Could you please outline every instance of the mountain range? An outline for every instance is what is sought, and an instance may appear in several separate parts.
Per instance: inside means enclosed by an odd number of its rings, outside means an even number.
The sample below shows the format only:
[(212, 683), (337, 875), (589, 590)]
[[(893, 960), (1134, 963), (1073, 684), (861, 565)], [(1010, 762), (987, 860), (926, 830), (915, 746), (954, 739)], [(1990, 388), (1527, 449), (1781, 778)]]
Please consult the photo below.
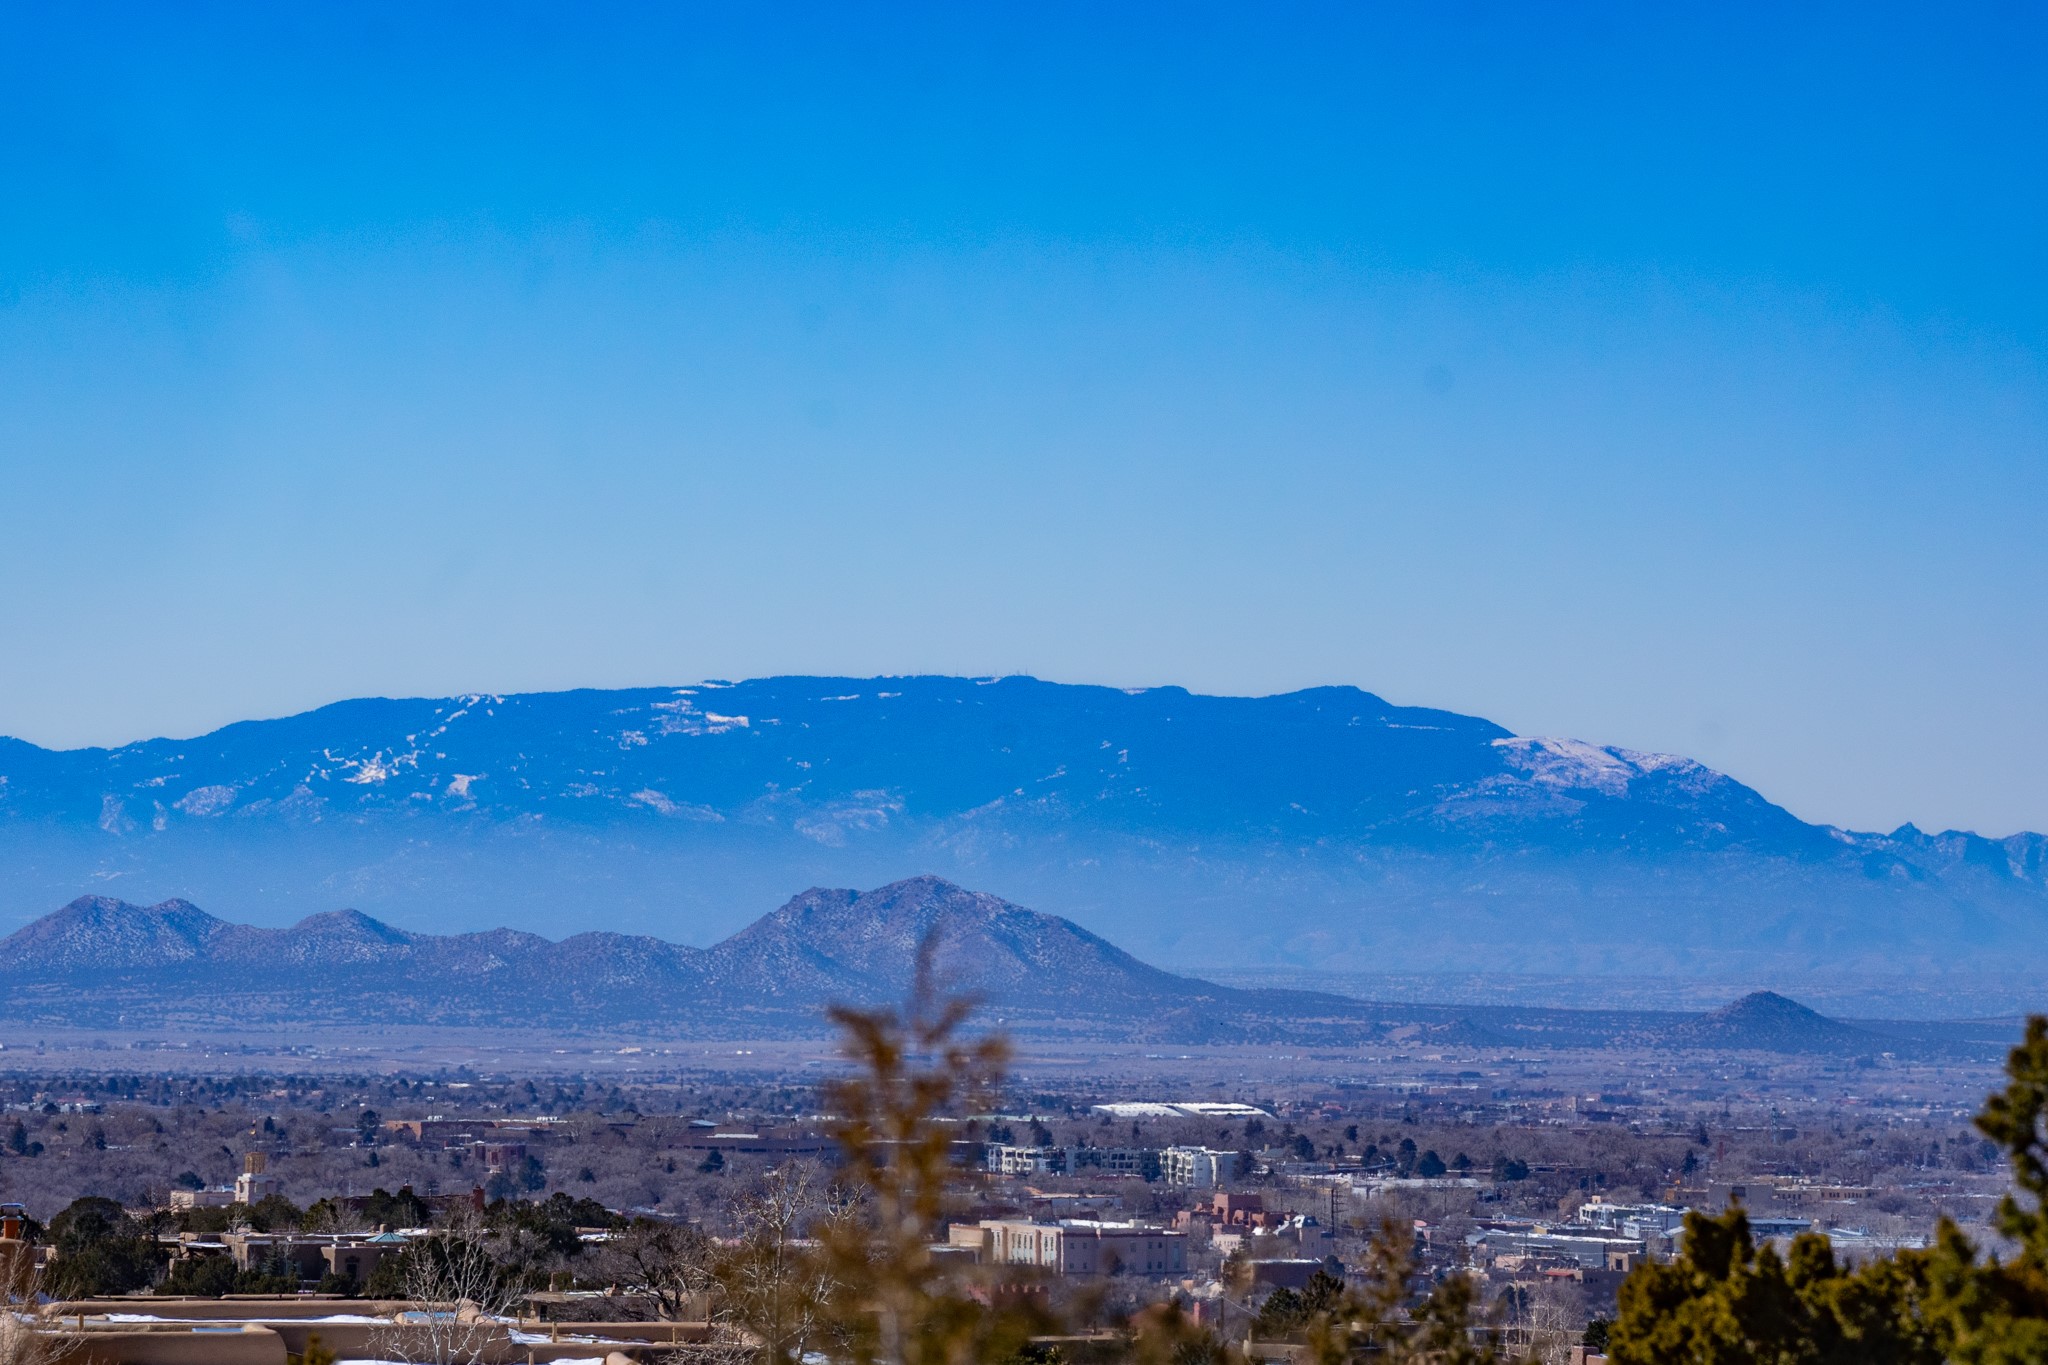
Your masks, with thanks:
[(180, 899), (143, 907), (107, 897), (82, 897), (0, 940), (0, 1018), (100, 1027), (195, 1026), (266, 1029), (333, 1022), (585, 1030), (640, 1026), (678, 1035), (819, 1033), (829, 1005), (899, 1004), (910, 994), (923, 945), (932, 943), (932, 982), (941, 991), (969, 995), (1012, 1031), (1164, 1037), (1185, 1041), (1367, 1029), (1366, 1009), (1359, 1002), (1306, 992), (1238, 990), (1156, 969), (1070, 922), (924, 876), (865, 892), (813, 888), (710, 949), (609, 932), (586, 932), (557, 941), (508, 928), (450, 936), (408, 932), (352, 910), (320, 913), (282, 929), (231, 923)]
[[(791, 885), (877, 885), (928, 871), (1046, 908), (1165, 964), (1576, 973), (2037, 972), (2048, 965), (2048, 842), (2043, 836), (1852, 832), (1803, 822), (1742, 783), (1683, 757), (1516, 735), (1483, 719), (1396, 704), (1348, 687), (1243, 699), (1000, 678), (783, 678), (671, 688), (344, 702), (288, 718), (240, 723), (198, 738), (61, 752), (0, 738), (0, 923), (20, 923), (84, 891), (141, 902), (183, 897), (265, 925), (350, 906), (438, 932), (626, 930), (666, 943), (720, 944)], [(344, 917), (302, 930), (358, 946), (381, 932)]]
[(1384, 1004), (1307, 991), (1236, 989), (1154, 968), (1069, 921), (926, 876), (864, 892), (812, 888), (709, 949), (602, 931), (555, 939), (507, 929), (446, 936), (405, 931), (355, 911), (324, 912), (282, 929), (228, 923), (181, 899), (144, 907), (105, 897), (82, 897), (0, 940), (0, 1018), (18, 1023), (125, 1030), (197, 1029), (260, 1034), (346, 1026), (537, 1028), (556, 1034), (632, 1032), (661, 1037), (817, 1036), (829, 1030), (828, 1005), (896, 1005), (909, 994), (924, 943), (938, 988), (980, 1001), (981, 1018), (1023, 1037), (1186, 1043), (1282, 1041), (1331, 1045), (1692, 1048), (1846, 1054), (1929, 1050), (1976, 1056), (1970, 1039), (1946, 1039), (1938, 1026), (1841, 1024), (1778, 995), (1759, 992), (1706, 1015), (1619, 1010)]

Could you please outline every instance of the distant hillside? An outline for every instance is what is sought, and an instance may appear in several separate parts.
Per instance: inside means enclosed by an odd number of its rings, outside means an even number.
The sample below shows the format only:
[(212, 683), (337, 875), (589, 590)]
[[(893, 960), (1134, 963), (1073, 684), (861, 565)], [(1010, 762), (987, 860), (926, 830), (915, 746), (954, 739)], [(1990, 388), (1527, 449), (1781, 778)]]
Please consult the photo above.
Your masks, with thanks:
[(1680, 1046), (1726, 1050), (1746, 1050), (1796, 1053), (1872, 1053), (1888, 1047), (1890, 1042), (1871, 1032), (1832, 1020), (1805, 1006), (1774, 992), (1755, 992), (1728, 1005), (1671, 1029), (1665, 1037)]
[(192, 1017), (209, 1002), (224, 1017), (273, 1026), (301, 1018), (378, 1019), (394, 1009), (415, 1022), (600, 1029), (628, 1024), (818, 1032), (826, 1003), (878, 1004), (905, 998), (921, 943), (932, 934), (940, 985), (978, 999), (1022, 1027), (1074, 1028), (1077, 1023), (1133, 1020), (1179, 1032), (1240, 1025), (1254, 1012), (1304, 1019), (1351, 1013), (1354, 1003), (1308, 993), (1233, 990), (1154, 969), (1070, 923), (926, 876), (866, 892), (812, 889), (709, 951), (638, 936), (589, 931), (557, 942), (509, 929), (448, 936), (409, 933), (353, 911), (322, 913), (280, 930), (227, 923), (181, 900), (143, 907), (101, 897), (81, 898), (0, 942), (0, 1012), (33, 1018), (59, 999), (74, 1022), (129, 1022)]
[(710, 987), (757, 999), (848, 999), (862, 1002), (902, 999), (909, 987), (920, 944), (928, 933), (937, 933), (937, 978), (1002, 1004), (1037, 1003), (1100, 1013), (1196, 999), (1252, 999), (1256, 996), (1157, 970), (1064, 919), (1036, 913), (990, 895), (967, 891), (936, 878), (922, 876), (869, 892), (812, 889), (719, 945), (705, 956), (705, 978)]
[[(1402, 970), (1739, 974), (2048, 968), (2048, 890), (2042, 837), (1855, 833), (1805, 824), (1741, 783), (1685, 758), (1515, 735), (1483, 719), (1396, 705), (1350, 687), (1241, 698), (989, 678), (785, 678), (678, 688), (351, 702), (191, 738), (59, 753), (0, 739), (0, 924), (92, 890), (137, 902), (180, 897), (253, 921), (351, 906), (444, 934), (507, 924), (529, 932), (627, 931), (704, 946), (727, 937), (792, 885), (873, 886), (926, 870), (1046, 908), (1159, 962)], [(587, 944), (628, 971), (651, 971), (664, 952), (626, 941)]]
[(1778, 995), (1756, 994), (1710, 1014), (1378, 1003), (1307, 991), (1234, 989), (1156, 969), (1069, 922), (928, 876), (865, 891), (810, 889), (709, 950), (602, 931), (556, 940), (504, 929), (450, 936), (410, 933), (352, 911), (323, 913), (281, 930), (227, 923), (181, 900), (144, 907), (100, 897), (81, 898), (0, 941), (0, 1019), (49, 1025), (146, 1030), (193, 1028), (263, 1033), (331, 1024), (544, 1029), (554, 1033), (638, 1032), (661, 1037), (819, 1036), (829, 1031), (825, 1005), (898, 1003), (908, 994), (920, 945), (932, 934), (941, 986), (982, 1001), (980, 1018), (1021, 1036), (1228, 1044), (1263, 1041), (1414, 1047), (1674, 1047), (1829, 1053), (1913, 1049), (1932, 1036), (1938, 1048), (1977, 1055), (1986, 1047), (1901, 1025), (1881, 1037), (1828, 1019)]

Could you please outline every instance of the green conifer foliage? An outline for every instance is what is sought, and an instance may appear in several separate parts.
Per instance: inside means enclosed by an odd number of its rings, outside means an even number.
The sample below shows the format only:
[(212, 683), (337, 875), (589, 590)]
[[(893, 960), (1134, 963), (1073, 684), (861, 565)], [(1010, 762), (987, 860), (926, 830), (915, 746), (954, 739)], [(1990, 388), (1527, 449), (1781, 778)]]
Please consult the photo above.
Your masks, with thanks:
[(1839, 1266), (1825, 1237), (1807, 1233), (1793, 1240), (1788, 1257), (1754, 1245), (1746, 1215), (1738, 1206), (1717, 1217), (1688, 1214), (1684, 1254), (1672, 1264), (1640, 1266), (1624, 1283), (1607, 1350), (1615, 1365), (2041, 1365), (2048, 1360), (2048, 1017), (2035, 1016), (2007, 1060), (2007, 1087), (1989, 1098), (1976, 1126), (2008, 1153), (2015, 1189), (1999, 1205), (1996, 1225), (2018, 1248), (2008, 1261), (1980, 1251), (1951, 1220), (1942, 1221), (1932, 1249), (1901, 1252), (1852, 1270)]

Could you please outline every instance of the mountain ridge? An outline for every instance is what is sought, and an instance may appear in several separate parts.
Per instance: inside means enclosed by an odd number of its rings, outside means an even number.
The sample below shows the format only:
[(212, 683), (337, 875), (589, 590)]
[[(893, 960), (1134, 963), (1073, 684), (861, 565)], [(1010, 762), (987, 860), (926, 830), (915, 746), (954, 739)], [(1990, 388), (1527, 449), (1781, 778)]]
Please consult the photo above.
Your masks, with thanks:
[(347, 1022), (408, 1030), (455, 1027), (639, 1036), (816, 1037), (828, 1032), (827, 1005), (896, 1005), (910, 993), (922, 945), (931, 937), (937, 985), (978, 1001), (982, 1017), (1022, 1037), (1188, 1043), (1284, 1042), (1342, 1046), (1627, 1047), (1807, 1053), (1969, 1052), (1938, 1028), (1877, 1033), (1828, 1018), (1784, 997), (1760, 991), (1705, 1015), (1616, 1009), (1392, 1004), (1311, 991), (1230, 987), (1157, 969), (1070, 922), (926, 875), (869, 890), (807, 889), (710, 950), (599, 930), (555, 940), (507, 930), (440, 936), (400, 929), (354, 911), (328, 912), (276, 930), (230, 923), (179, 900), (147, 907), (84, 896), (0, 941), (0, 1018), (77, 1028), (206, 1028), (254, 1034)]
[(1518, 969), (1734, 975), (1753, 968), (2048, 966), (2048, 838), (1897, 829), (1881, 835), (1807, 824), (1731, 777), (1679, 756), (1514, 734), (1491, 722), (1333, 686), (1253, 699), (1065, 685), (1027, 679), (785, 677), (684, 687), (342, 702), (279, 720), (239, 722), (204, 736), (62, 752), (0, 743), (0, 915), (23, 919), (87, 886), (118, 889), (129, 899), (188, 897), (250, 919), (350, 904), (446, 932), (495, 926), (605, 929), (710, 945), (743, 927), (742, 911), (800, 884), (872, 886), (927, 870), (1059, 912), (1156, 960), (1431, 968), (1466, 962), (1472, 945), (1514, 942)]
[(284, 1016), (341, 999), (373, 1018), (386, 997), (434, 997), (445, 1022), (562, 1026), (566, 1015), (582, 1014), (584, 1025), (654, 1020), (684, 1010), (727, 1021), (748, 1016), (785, 1028), (816, 1028), (828, 1002), (870, 1006), (903, 1000), (924, 943), (932, 941), (937, 982), (1007, 1012), (1100, 1019), (1206, 1007), (1240, 1011), (1284, 1005), (1306, 1014), (1347, 1008), (1336, 996), (1228, 988), (1155, 969), (1072, 923), (925, 875), (866, 892), (812, 887), (709, 950), (638, 935), (589, 930), (557, 941), (511, 929), (439, 936), (400, 929), (353, 910), (319, 913), (283, 929), (233, 924), (179, 900), (141, 907), (105, 897), (81, 897), (0, 941), (0, 1002), (35, 1000), (59, 990), (74, 1000), (104, 994), (146, 1013), (201, 989), (224, 1000), (245, 995)]

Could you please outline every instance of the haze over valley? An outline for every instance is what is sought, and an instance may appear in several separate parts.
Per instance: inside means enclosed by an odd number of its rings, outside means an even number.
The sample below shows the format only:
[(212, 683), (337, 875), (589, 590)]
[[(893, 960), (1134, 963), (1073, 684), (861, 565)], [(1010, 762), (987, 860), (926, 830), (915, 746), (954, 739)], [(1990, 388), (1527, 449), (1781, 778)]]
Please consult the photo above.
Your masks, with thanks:
[(708, 947), (799, 886), (868, 886), (928, 873), (1057, 913), (1165, 966), (1735, 978), (2022, 974), (2048, 966), (2048, 840), (2037, 834), (1856, 832), (1806, 824), (1737, 780), (1682, 757), (1515, 735), (1483, 719), (1394, 704), (1349, 687), (1249, 699), (1063, 685), (1022, 678), (773, 678), (675, 688), (348, 702), (187, 739), (58, 752), (0, 741), (0, 906), (18, 925), (86, 891), (144, 903), (178, 896), (242, 921), (273, 924), (347, 907), (436, 934), (493, 929), (626, 932)]

